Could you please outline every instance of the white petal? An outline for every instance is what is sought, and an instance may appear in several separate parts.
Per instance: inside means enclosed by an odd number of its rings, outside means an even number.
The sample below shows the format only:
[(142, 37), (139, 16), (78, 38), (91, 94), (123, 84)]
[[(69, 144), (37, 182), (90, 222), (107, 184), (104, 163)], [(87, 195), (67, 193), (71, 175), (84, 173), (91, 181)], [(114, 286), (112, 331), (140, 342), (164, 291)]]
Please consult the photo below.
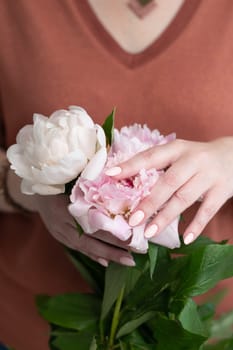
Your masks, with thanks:
[(167, 226), (165, 230), (161, 232), (158, 236), (155, 237), (150, 239), (151, 242), (164, 246), (168, 248), (172, 249), (180, 247), (180, 241), (178, 231), (178, 219), (174, 220), (169, 226)]
[(25, 179), (24, 178), (21, 182), (21, 192), (25, 194), (30, 195), (35, 194), (35, 193), (32, 189), (32, 187), (33, 183), (29, 181), (28, 181)]
[(106, 147), (106, 137), (105, 133), (103, 129), (100, 125), (96, 124), (95, 124), (97, 131), (97, 138), (98, 142), (101, 147)]
[(90, 180), (94, 180), (100, 175), (104, 168), (107, 158), (107, 151), (105, 147), (102, 147), (94, 156), (89, 162), (86, 167), (83, 171), (81, 175), (84, 178)]
[(16, 142), (21, 145), (25, 147), (27, 144), (27, 143), (32, 141), (33, 133), (33, 126), (31, 125), (25, 125), (24, 127), (20, 129), (16, 137)]
[(34, 191), (34, 193), (37, 193), (41, 195), (56, 195), (62, 193), (64, 193), (65, 189), (65, 187), (64, 185), (52, 186), (41, 184), (33, 184), (32, 187), (32, 191)]
[(36, 183), (51, 184), (64, 184), (76, 178), (81, 172), (85, 168), (87, 161), (84, 155), (81, 151), (77, 150), (77, 151), (70, 153), (63, 159), (55, 165), (48, 166), (44, 166), (41, 170), (36, 168), (31, 169)]
[(81, 108), (83, 107), (75, 106), (69, 106), (69, 111), (77, 116), (78, 120), (78, 122), (80, 125), (92, 128), (94, 127), (94, 123), (92, 119), (88, 114), (85, 109)]
[(21, 146), (17, 144), (14, 144), (8, 148), (6, 155), (8, 159), (11, 164), (11, 169), (13, 169), (17, 175), (23, 178), (25, 178), (29, 180), (33, 178), (30, 165), (27, 163), (23, 154), (23, 151)]
[(77, 140), (78, 138), (79, 147), (89, 160), (93, 157), (96, 151), (96, 130), (93, 128), (88, 128), (80, 126), (78, 128), (77, 126), (76, 134)]

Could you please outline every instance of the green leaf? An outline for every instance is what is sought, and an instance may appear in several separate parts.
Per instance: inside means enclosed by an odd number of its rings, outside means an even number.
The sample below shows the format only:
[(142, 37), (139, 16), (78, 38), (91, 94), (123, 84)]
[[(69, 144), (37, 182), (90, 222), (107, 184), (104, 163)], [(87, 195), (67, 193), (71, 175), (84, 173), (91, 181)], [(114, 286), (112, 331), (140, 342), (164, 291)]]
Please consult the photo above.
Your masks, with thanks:
[(200, 235), (192, 244), (186, 245), (182, 242), (181, 247), (173, 250), (173, 253), (178, 254), (188, 254), (192, 253), (196, 250), (211, 244), (215, 244), (215, 242), (206, 236)]
[(166, 318), (161, 314), (151, 321), (147, 322), (152, 332), (153, 332), (154, 336), (158, 343), (156, 350), (198, 350), (203, 343), (205, 342), (206, 338), (204, 336), (192, 333), (184, 329), (180, 323), (176, 320), (171, 320)]
[(116, 108), (114, 108), (111, 113), (106, 119), (103, 125), (102, 126), (103, 130), (104, 130), (107, 142), (107, 144), (111, 146), (113, 140), (114, 124), (114, 119), (116, 111)]
[(89, 294), (67, 294), (51, 297), (45, 296), (41, 296), (37, 297), (37, 305), (40, 313), (45, 319), (51, 323), (67, 328), (71, 329), (82, 330), (90, 327), (96, 324), (99, 318), (100, 312), (100, 300), (96, 296)]
[[(174, 287), (176, 290), (176, 294), (178, 299), (184, 296), (194, 296), (205, 293), (219, 281), (233, 276), (233, 266), (232, 262), (233, 250), (233, 245), (210, 244), (194, 251), (194, 252), (179, 261), (179, 259), (174, 260), (172, 269), (176, 270), (177, 278), (177, 283)], [(183, 265), (179, 262), (183, 260)]]
[(130, 333), (136, 329), (141, 325), (155, 316), (155, 312), (151, 311), (149, 312), (147, 312), (140, 316), (134, 319), (127, 322), (123, 325), (120, 328), (116, 336), (118, 338), (119, 338), (126, 335)]
[(80, 237), (81, 236), (84, 234), (84, 231), (80, 224), (75, 220), (73, 221), (75, 221), (75, 225), (78, 233)]
[(152, 280), (153, 275), (156, 265), (158, 254), (158, 246), (154, 244), (150, 243), (149, 244), (149, 250), (148, 250), (150, 265), (150, 276)]
[(76, 177), (76, 178), (65, 184), (65, 190), (64, 194), (67, 194), (65, 195), (70, 196), (73, 188), (75, 184), (76, 183), (79, 176)]
[(122, 288), (126, 283), (128, 272), (128, 268), (124, 266), (115, 263), (111, 263), (106, 269), (105, 278), (105, 287), (103, 301), (102, 303), (101, 320), (103, 320), (116, 300)]
[(207, 303), (200, 305), (198, 305), (197, 309), (201, 319), (204, 323), (205, 322), (209, 321), (208, 322), (214, 317), (215, 313), (215, 306), (214, 304), (210, 302), (211, 303)]
[(200, 318), (199, 314), (197, 310), (197, 306), (193, 300), (192, 299), (188, 299), (185, 304), (184, 307), (180, 313), (178, 318), (182, 325), (184, 329), (192, 333), (202, 335), (207, 337), (207, 331), (203, 323)]
[(95, 293), (100, 296), (102, 297), (103, 293), (104, 283), (104, 276), (105, 268), (98, 263), (81, 253), (66, 247), (66, 251), (67, 255), (74, 265), (78, 270), (82, 276), (90, 286)]
[(169, 276), (168, 271), (172, 262), (168, 253), (168, 249), (162, 247), (158, 247), (157, 261), (153, 275), (153, 279), (151, 282), (150, 273), (150, 268), (148, 259), (148, 255), (144, 262), (140, 277), (135, 285), (134, 289), (129, 294), (126, 299), (126, 308), (131, 309), (140, 309), (140, 312), (144, 312), (156, 310), (167, 310), (168, 306), (168, 300), (169, 296), (165, 290), (169, 288)]
[(139, 344), (130, 342), (130, 343), (124, 341), (120, 341), (120, 350), (155, 350), (155, 345), (153, 344), (149, 345), (151, 344)]
[(75, 334), (69, 335), (61, 335), (56, 338), (52, 343), (52, 345), (56, 347), (59, 350), (90, 350), (93, 343), (93, 333), (87, 332), (89, 331), (85, 331), (83, 332), (79, 332)]

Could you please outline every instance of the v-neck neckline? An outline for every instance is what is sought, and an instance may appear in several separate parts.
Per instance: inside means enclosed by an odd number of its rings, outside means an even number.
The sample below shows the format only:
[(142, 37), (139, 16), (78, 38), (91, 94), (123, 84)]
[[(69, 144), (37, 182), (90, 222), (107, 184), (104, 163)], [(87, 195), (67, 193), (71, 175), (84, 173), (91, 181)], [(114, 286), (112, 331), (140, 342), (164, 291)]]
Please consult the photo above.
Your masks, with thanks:
[(141, 52), (136, 54), (130, 53), (124, 50), (105, 28), (96, 16), (93, 10), (87, 0), (82, 0), (77, 5), (80, 10), (80, 14), (86, 23), (89, 31), (102, 46), (108, 53), (127, 67), (131, 69), (138, 67), (154, 58), (166, 49), (182, 32), (194, 15), (201, 1), (202, 0), (188, 0), (184, 1), (174, 18), (160, 36)]

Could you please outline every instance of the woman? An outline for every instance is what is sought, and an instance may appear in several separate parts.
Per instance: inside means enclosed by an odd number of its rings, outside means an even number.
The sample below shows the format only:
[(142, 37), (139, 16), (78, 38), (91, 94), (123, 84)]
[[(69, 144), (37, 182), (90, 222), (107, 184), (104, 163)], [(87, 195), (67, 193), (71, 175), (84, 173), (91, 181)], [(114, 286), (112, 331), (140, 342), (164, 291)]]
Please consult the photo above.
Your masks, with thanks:
[[(124, 176), (137, 170), (139, 166), (170, 166), (160, 182), (162, 191), (155, 186), (151, 204), (145, 201), (137, 208), (141, 213), (131, 217), (131, 224), (138, 220), (143, 220), (151, 213), (157, 211), (161, 204), (167, 203), (145, 235), (157, 234), (175, 216), (201, 197), (203, 200), (199, 212), (197, 203), (184, 213), (180, 231), (185, 232), (186, 244), (202, 232), (218, 240), (231, 238), (232, 214), (232, 199), (224, 203), (232, 194), (232, 156), (233, 104), (232, 100), (233, 80), (231, 72), (233, 68), (232, 58), (233, 46), (231, 38), (233, 27), (232, 0), (174, 0), (159, 0), (141, 20), (139, 11), (132, 8), (128, 1), (100, 0), (79, 1), (69, 0), (62, 1), (50, 0), (33, 1), (23, 0), (17, 2), (0, 0), (0, 22), (1, 118), (3, 135), (1, 139), (3, 150), (12, 144), (19, 129), (32, 121), (32, 114), (36, 112), (48, 115), (55, 110), (75, 104), (82, 105), (99, 124), (116, 104), (118, 110), (116, 123), (117, 127), (131, 123), (147, 123), (150, 128), (157, 128), (164, 134), (175, 131), (178, 137), (188, 141), (178, 141), (145, 154), (145, 160), (139, 156), (120, 167), (121, 173), (116, 176)], [(62, 196), (56, 197), (25, 196), (20, 193), (19, 180), (4, 164), (4, 151), (2, 151), (2, 174), (0, 257), (0, 290), (1, 298), (0, 339), (18, 350), (36, 349), (48, 349), (46, 325), (37, 314), (34, 304), (34, 294), (45, 293), (49, 294), (88, 289), (66, 257), (63, 250), (48, 232), (64, 243), (87, 254), (105, 265), (110, 259), (129, 265), (133, 264), (132, 257), (124, 249), (110, 246), (97, 238), (83, 236), (79, 241), (66, 208), (67, 201)], [(230, 306), (230, 296), (221, 307), (221, 312)], [(215, 218), (205, 227), (208, 221), (217, 210)], [(194, 221), (189, 221), (194, 213), (198, 213)]]

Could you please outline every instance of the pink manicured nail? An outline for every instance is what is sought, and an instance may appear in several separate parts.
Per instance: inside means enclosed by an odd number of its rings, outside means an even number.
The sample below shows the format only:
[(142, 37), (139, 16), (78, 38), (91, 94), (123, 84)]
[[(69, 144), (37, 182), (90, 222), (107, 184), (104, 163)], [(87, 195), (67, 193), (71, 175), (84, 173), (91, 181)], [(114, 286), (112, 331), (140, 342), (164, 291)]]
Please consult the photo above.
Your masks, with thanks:
[(127, 266), (135, 266), (135, 262), (130, 258), (126, 257), (121, 257), (120, 259), (120, 263)]
[(99, 263), (100, 264), (105, 267), (107, 267), (109, 263), (108, 262), (106, 259), (102, 258), (98, 258), (97, 260)]
[(193, 233), (189, 233), (188, 235), (184, 237), (184, 243), (187, 245), (193, 242), (194, 238), (194, 234)]
[(144, 235), (146, 238), (150, 238), (154, 236), (158, 230), (158, 226), (155, 224), (153, 224), (147, 228), (144, 234)]
[(105, 174), (108, 176), (114, 176), (120, 174), (122, 170), (120, 167), (113, 167), (108, 169), (105, 171)]
[(141, 210), (136, 211), (134, 214), (133, 214), (130, 216), (129, 221), (129, 225), (132, 226), (136, 226), (143, 220), (145, 215), (143, 211)]

